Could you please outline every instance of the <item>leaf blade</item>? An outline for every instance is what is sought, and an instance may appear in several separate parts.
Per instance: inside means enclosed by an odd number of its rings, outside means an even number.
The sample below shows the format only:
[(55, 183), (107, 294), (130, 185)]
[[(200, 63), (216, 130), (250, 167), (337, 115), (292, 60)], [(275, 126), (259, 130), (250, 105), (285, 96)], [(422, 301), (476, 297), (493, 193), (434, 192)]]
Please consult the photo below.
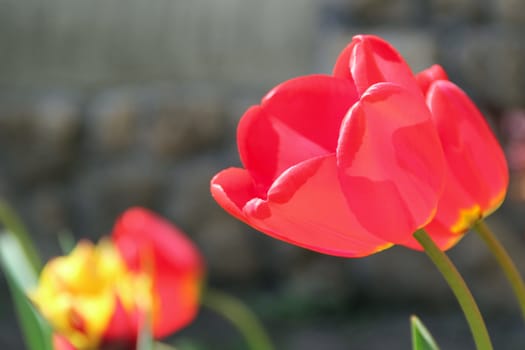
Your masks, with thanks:
[(438, 346), (434, 339), (428, 330), (420, 320), (417, 316), (413, 315), (410, 319), (411, 326), (412, 342), (412, 350), (439, 350)]
[(25, 292), (36, 285), (37, 281), (37, 276), (19, 240), (13, 235), (8, 233), (0, 234), (0, 263), (8, 284), (12, 297), (16, 314), (22, 331), (27, 348), (31, 350), (53, 350), (51, 341), (52, 337), (52, 331), (50, 326), (45, 322), (29, 300)]

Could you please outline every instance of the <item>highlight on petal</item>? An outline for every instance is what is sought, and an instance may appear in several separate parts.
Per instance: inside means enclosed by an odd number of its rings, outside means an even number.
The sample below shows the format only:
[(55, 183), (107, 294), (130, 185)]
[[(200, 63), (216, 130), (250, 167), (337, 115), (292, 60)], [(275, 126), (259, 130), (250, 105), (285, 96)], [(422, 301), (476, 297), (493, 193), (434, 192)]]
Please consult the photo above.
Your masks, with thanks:
[(220, 172), (212, 178), (210, 186), (211, 193), (214, 199), (229, 213), (241, 221), (246, 221), (243, 209), (246, 203), (252, 199), (257, 197), (253, 181), (249, 173), (246, 169), (230, 167)]
[(431, 220), (435, 212), (438, 200), (443, 188), (444, 170), (444, 159), (437, 133), (431, 121), (430, 113), (421, 95), (416, 95), (403, 87), (392, 83), (382, 83), (372, 86), (352, 108), (343, 122), (337, 152), (339, 176), (349, 207), (361, 225), (369, 232), (384, 240), (398, 244), (408, 244), (415, 241), (411, 234)]
[(239, 124), (237, 134), (239, 152), (242, 162), (253, 178), (259, 196), (264, 197), (266, 192), (276, 178), (286, 169), (307, 159), (335, 152), (340, 124), (348, 110), (357, 99), (357, 95), (354, 85), (350, 81), (322, 75), (313, 75), (292, 79), (279, 85), (272, 90), (263, 98), (261, 105), (252, 107), (244, 114)]
[(359, 94), (361, 95), (371, 86), (380, 82), (389, 82), (398, 84), (413, 92), (415, 94), (420, 94), (420, 90), (416, 82), (411, 70), (405, 61), (395, 48), (391, 46), (388, 42), (374, 35), (358, 35), (353, 38), (351, 42), (342, 52), (337, 60), (334, 69), (334, 75), (338, 77), (345, 78), (349, 77), (344, 66), (349, 67), (351, 76)]
[[(465, 208), (470, 208), (475, 205), (479, 205), (484, 216), (488, 215), (502, 203), (508, 186), (508, 170), (505, 156), (499, 144), (480, 112), (465, 93), (460, 88), (448, 81), (440, 80), (433, 83), (429, 89), (427, 97), (427, 103), (432, 112), (434, 122), (440, 137), (450, 173), (447, 186), (461, 187), (471, 201)], [(440, 206), (454, 206), (453, 202), (447, 201)], [(450, 186), (448, 182), (458, 182)]]
[(369, 255), (385, 249), (393, 245), (388, 242), (371, 235), (355, 218), (348, 206), (338, 181), (335, 155), (328, 155), (311, 159), (292, 167), (283, 173), (275, 182), (269, 190), (267, 199), (255, 198), (247, 203), (243, 209), (246, 220), (253, 227), (275, 238), (315, 251), (331, 255), (349, 257), (359, 257)]
[(200, 293), (200, 286), (204, 270), (204, 264), (201, 256), (194, 244), (177, 228), (166, 220), (143, 208), (133, 208), (128, 210), (120, 217), (115, 226), (112, 234), (112, 238), (130, 269), (139, 272), (144, 272), (152, 276), (153, 288), (157, 302), (153, 310), (153, 333), (155, 337), (163, 337), (185, 326), (192, 321), (196, 314), (198, 309)]

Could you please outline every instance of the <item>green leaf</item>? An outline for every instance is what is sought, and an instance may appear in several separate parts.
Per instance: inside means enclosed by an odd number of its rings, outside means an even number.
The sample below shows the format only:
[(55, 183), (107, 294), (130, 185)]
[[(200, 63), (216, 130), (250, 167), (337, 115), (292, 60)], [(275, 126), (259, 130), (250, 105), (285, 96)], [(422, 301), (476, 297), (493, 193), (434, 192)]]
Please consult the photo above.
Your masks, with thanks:
[(36, 286), (37, 282), (37, 276), (20, 242), (14, 235), (8, 233), (0, 234), (0, 264), (4, 272), (14, 303), (15, 309), (22, 331), (26, 345), (29, 350), (52, 350), (51, 338), (52, 332), (50, 326), (46, 323), (35, 309), (27, 297), (26, 291)]
[(76, 244), (75, 239), (71, 231), (67, 230), (63, 230), (59, 232), (58, 233), (58, 242), (63, 254), (67, 255), (71, 253), (71, 252), (75, 247)]
[(0, 223), (4, 225), (5, 230), (9, 232), (18, 239), (19, 245), (26, 256), (26, 260), (30, 263), (34, 271), (39, 271), (42, 267), (42, 262), (38, 253), (24, 225), (16, 213), (6, 201), (0, 198)]
[(411, 325), (412, 340), (413, 350), (439, 350), (438, 346), (430, 333), (417, 316), (413, 315), (410, 319)]

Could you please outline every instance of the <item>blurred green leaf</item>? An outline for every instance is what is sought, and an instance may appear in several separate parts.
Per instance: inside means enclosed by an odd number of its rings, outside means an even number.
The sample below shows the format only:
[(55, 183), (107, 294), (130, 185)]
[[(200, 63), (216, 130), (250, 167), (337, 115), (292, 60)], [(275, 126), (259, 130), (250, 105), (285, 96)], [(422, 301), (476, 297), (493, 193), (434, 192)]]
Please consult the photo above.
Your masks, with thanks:
[(263, 326), (256, 315), (240, 300), (228, 294), (209, 288), (208, 287), (201, 300), (202, 305), (207, 307), (231, 322), (237, 330), (244, 338), (250, 350), (273, 350), (274, 348), (271, 340)]
[(0, 264), (4, 272), (14, 303), (15, 309), (22, 331), (26, 345), (29, 350), (52, 350), (52, 346), (51, 341), (52, 331), (50, 327), (42, 318), (35, 309), (27, 297), (26, 291), (36, 286), (37, 282), (37, 276), (18, 238), (9, 233), (2, 233), (0, 236)]
[(145, 320), (140, 328), (137, 344), (137, 350), (151, 350), (155, 349), (155, 345), (152, 334), (151, 323), (150, 317), (145, 312), (143, 316)]
[(75, 248), (76, 242), (74, 237), (71, 231), (67, 230), (61, 230), (58, 234), (58, 242), (63, 254), (66, 255), (70, 254), (73, 249)]
[(410, 319), (411, 325), (412, 340), (413, 350), (440, 350), (436, 343), (432, 336), (428, 330), (419, 319), (417, 316), (413, 315)]
[(155, 342), (154, 345), (154, 349), (157, 350), (185, 350), (183, 349), (175, 348), (174, 346), (159, 342)]
[(35, 272), (39, 271), (42, 267), (42, 262), (38, 253), (24, 225), (10, 205), (4, 200), (0, 198), (0, 224), (3, 224), (4, 228), (18, 239), (19, 245), (26, 256), (26, 259)]

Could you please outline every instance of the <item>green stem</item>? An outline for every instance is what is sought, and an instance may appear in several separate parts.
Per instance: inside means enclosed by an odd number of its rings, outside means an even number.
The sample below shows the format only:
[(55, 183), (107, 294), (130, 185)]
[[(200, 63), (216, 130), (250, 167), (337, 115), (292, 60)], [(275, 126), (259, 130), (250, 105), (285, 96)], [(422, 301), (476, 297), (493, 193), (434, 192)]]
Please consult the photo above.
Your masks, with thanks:
[(255, 315), (239, 300), (231, 296), (221, 292), (210, 289), (208, 289), (202, 299), (202, 304), (219, 314), (230, 321), (244, 337), (251, 350), (273, 350), (274, 348), (269, 337)]
[(17, 238), (21, 244), (22, 248), (35, 272), (38, 273), (42, 267), (41, 259), (24, 225), (15, 212), (8, 204), (5, 200), (0, 199), (0, 221), (4, 226), (4, 228)]
[(493, 350), (492, 344), (485, 324), (478, 307), (471, 293), (462, 277), (446, 254), (438, 248), (431, 238), (423, 228), (414, 233), (414, 237), (421, 245), (424, 248), (425, 252), (440, 272), (455, 295), (461, 307), (469, 325), (477, 348), (479, 350)]
[(501, 243), (497, 239), (485, 222), (480, 220), (473, 227), (485, 242), (503, 270), (512, 287), (520, 306), (523, 317), (525, 321), (525, 284), (521, 275), (516, 266)]

